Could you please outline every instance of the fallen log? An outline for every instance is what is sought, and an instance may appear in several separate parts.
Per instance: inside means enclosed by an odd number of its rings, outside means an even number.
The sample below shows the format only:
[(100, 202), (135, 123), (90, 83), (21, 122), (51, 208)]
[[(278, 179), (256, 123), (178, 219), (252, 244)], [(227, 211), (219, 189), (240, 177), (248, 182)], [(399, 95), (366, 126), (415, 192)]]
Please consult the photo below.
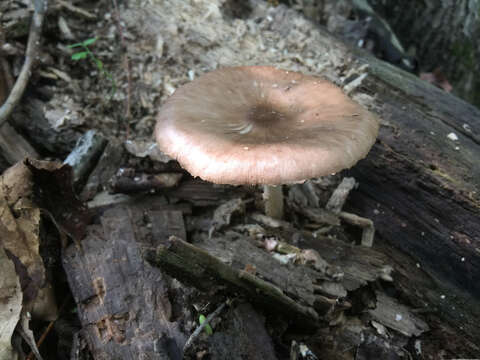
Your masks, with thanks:
[[(350, 171), (360, 184), (358, 191), (352, 193), (349, 204), (353, 211), (369, 217), (374, 221), (377, 232), (377, 239), (386, 244), (385, 248), (393, 260), (402, 258), (399, 252), (407, 253), (413, 260), (412, 265), (421, 267), (433, 280), (427, 289), (420, 290), (420, 296), (431, 308), (440, 309), (444, 317), (475, 339), (480, 339), (480, 331), (474, 320), (480, 315), (480, 285), (477, 280), (480, 276), (480, 164), (480, 111), (473, 106), (413, 76), (379, 61), (367, 57), (371, 74), (362, 85), (365, 90), (376, 94), (376, 104), (382, 107), (381, 115), (384, 120), (380, 132), (379, 139), (367, 158)], [(418, 278), (414, 277), (414, 272), (408, 274), (413, 286)]]

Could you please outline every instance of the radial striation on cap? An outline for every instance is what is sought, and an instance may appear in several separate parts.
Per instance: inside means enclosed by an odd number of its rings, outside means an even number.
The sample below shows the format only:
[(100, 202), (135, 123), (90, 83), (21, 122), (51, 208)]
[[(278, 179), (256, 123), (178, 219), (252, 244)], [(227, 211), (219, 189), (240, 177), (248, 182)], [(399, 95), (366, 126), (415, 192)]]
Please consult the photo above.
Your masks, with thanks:
[(208, 73), (181, 87), (169, 98), (159, 111), (155, 134), (160, 149), (178, 161), (182, 167), (193, 175), (215, 183), (230, 184), (268, 184), (272, 185), (298, 182), (330, 174), (352, 166), (367, 155), (377, 136), (379, 123), (375, 115), (369, 112), (346, 96), (341, 89), (330, 82), (321, 78), (264, 66), (246, 66), (225, 68)]

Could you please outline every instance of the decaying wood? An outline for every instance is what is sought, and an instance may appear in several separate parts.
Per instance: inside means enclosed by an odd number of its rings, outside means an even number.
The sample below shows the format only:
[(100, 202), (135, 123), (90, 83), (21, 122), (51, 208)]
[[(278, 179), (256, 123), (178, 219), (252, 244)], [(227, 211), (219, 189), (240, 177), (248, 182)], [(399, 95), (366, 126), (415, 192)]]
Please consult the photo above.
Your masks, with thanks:
[[(195, 247), (179, 239), (186, 237), (181, 211), (162, 210), (148, 211), (142, 207), (128, 206), (105, 211), (101, 218), (101, 225), (92, 225), (80, 248), (73, 245), (67, 248), (63, 257), (64, 265), (78, 309), (83, 328), (82, 333), (95, 357), (110, 356), (120, 359), (132, 359), (141, 354), (154, 354), (160, 358), (180, 358), (188, 335), (181, 331), (182, 318), (171, 319), (172, 305), (167, 295), (171, 280), (142, 259), (143, 248), (147, 250), (150, 258), (170, 274), (207, 292), (223, 294), (235, 299), (244, 299), (260, 306), (267, 314), (290, 321), (302, 332), (329, 324), (335, 332), (336, 325), (345, 323), (344, 311), (351, 308), (352, 304), (342, 302), (348, 295), (382, 278), (390, 280), (391, 270), (384, 255), (368, 248), (349, 245), (334, 239), (317, 239), (317, 249), (327, 260), (289, 245), (279, 243), (275, 251), (294, 254), (307, 265), (283, 264), (255, 244), (253, 239), (232, 231), (211, 239), (205, 232), (195, 237)], [(247, 354), (249, 359), (275, 358), (270, 338), (263, 329), (262, 321), (251, 307), (240, 304), (226, 314), (226, 323), (210, 338), (199, 341), (214, 359), (223, 359), (227, 351), (235, 351), (230, 358), (240, 359)], [(410, 329), (409, 323), (401, 327), (402, 319), (423, 324), (407, 307), (399, 305), (403, 319), (396, 318), (398, 330)], [(391, 311), (379, 311), (371, 316), (380, 324), (389, 325)], [(385, 304), (382, 309), (394, 307)], [(420, 333), (427, 327), (420, 327)], [(232, 337), (238, 339), (233, 344)]]
[(176, 187), (183, 175), (182, 173), (170, 173), (148, 174), (135, 172), (135, 169), (129, 169), (121, 168), (111, 182), (111, 188), (114, 193), (137, 193), (147, 191), (154, 191), (169, 188)]
[[(60, 157), (66, 157), (74, 147), (81, 133), (73, 128), (69, 127), (60, 130), (46, 117), (50, 114), (45, 110), (49, 108), (49, 104), (39, 99), (29, 97), (24, 99), (19, 107), (11, 114), (12, 121), (19, 130), (29, 135), (29, 139), (37, 150), (55, 154)], [(69, 110), (62, 108), (58, 105), (57, 111), (62, 110), (62, 115), (65, 116)], [(70, 103), (68, 107), (73, 107)]]
[[(169, 274), (185, 282), (210, 293), (217, 291), (247, 299), (261, 308), (268, 314), (288, 319), (304, 332), (310, 327), (324, 327), (325, 336), (324, 345), (328, 348), (337, 343), (349, 347), (345, 350), (333, 352), (328, 358), (336, 358), (344, 351), (350, 355), (353, 347), (361, 345), (367, 350), (372, 346), (359, 339), (366, 334), (376, 339), (375, 331), (367, 330), (361, 322), (355, 322), (355, 317), (345, 315), (345, 310), (357, 312), (364, 306), (371, 307), (371, 316), (366, 320), (374, 322), (378, 328), (398, 331), (402, 336), (391, 334), (391, 340), (382, 339), (377, 352), (392, 348), (398, 353), (406, 353), (402, 348), (406, 344), (404, 336), (417, 336), (428, 330), (428, 325), (404, 305), (398, 303), (383, 293), (373, 294), (369, 301), (365, 303), (364, 296), (357, 299), (353, 295), (378, 279), (392, 280), (390, 275), (392, 268), (386, 263), (387, 257), (368, 248), (348, 245), (343, 242), (332, 238), (311, 239), (309, 245), (315, 242), (317, 260), (310, 255), (312, 250), (303, 251), (288, 244), (278, 244), (274, 251), (283, 252), (294, 252), (298, 259), (309, 259), (310, 265), (285, 265), (254, 244), (253, 240), (234, 232), (228, 232), (220, 237), (197, 236), (194, 241), (194, 246), (174, 237), (170, 238), (167, 243), (159, 246), (156, 253), (152, 251), (148, 258), (159, 266)], [(328, 262), (318, 257), (318, 253), (324, 254)], [(307, 309), (310, 315), (310, 320), (304, 318)], [(355, 336), (347, 335), (356, 328)], [(347, 338), (329, 341), (339, 336)], [(291, 307), (292, 301), (296, 303), (296, 307)], [(311, 263), (314, 258), (317, 264)], [(269, 289), (275, 289), (273, 294)]]
[(178, 322), (172, 321), (172, 308), (167, 291), (169, 281), (161, 272), (145, 263), (141, 253), (141, 246), (152, 246), (148, 242), (158, 243), (161, 239), (148, 237), (148, 228), (143, 226), (143, 212), (119, 208), (107, 211), (102, 218), (102, 225), (92, 225), (87, 236), (82, 242), (80, 251), (73, 245), (65, 250), (63, 257), (64, 265), (75, 300), (78, 304), (79, 316), (83, 326), (82, 332), (95, 358), (136, 359), (146, 356), (159, 359), (182, 359), (182, 349), (187, 337), (180, 328)]
[(374, 224), (372, 220), (353, 214), (345, 212), (341, 212), (337, 215), (345, 222), (360, 227), (363, 231), (362, 230), (361, 245), (370, 247), (373, 245), (373, 241), (375, 232)]
[[(146, 356), (158, 359), (184, 359), (183, 350), (188, 334), (183, 332), (188, 319), (174, 308), (182, 307), (180, 295), (175, 305), (171, 303), (169, 292), (179, 291), (171, 288), (171, 280), (142, 259), (142, 249), (151, 249), (166, 241), (169, 236), (174, 235), (182, 237), (186, 236), (181, 212), (168, 210), (148, 211), (144, 208), (132, 206), (107, 210), (101, 218), (101, 225), (92, 225), (86, 238), (82, 241), (80, 249), (73, 245), (67, 248), (63, 256), (64, 265), (75, 300), (78, 305), (79, 316), (83, 326), (81, 335), (86, 339), (94, 358), (136, 359)], [(195, 340), (200, 343), (194, 348), (205, 346), (212, 359), (276, 359), (272, 341), (265, 328), (264, 319), (247, 303), (229, 305), (228, 315), (222, 326), (222, 331), (216, 330), (213, 336)], [(194, 351), (190, 358), (196, 358)]]
[[(387, 18), (406, 47), (414, 49), (422, 71), (431, 71), (438, 68), (445, 73), (448, 81), (453, 85), (454, 93), (473, 104), (480, 106), (480, 98), (478, 94), (480, 66), (478, 61), (480, 54), (480, 47), (477, 40), (480, 29), (479, 17), (480, 5), (476, 0), (459, 0), (452, 2), (441, 0), (428, 0), (404, 6), (397, 2), (388, 0), (384, 1), (374, 0), (370, 2), (380, 14)], [(429, 22), (424, 19), (431, 19)]]
[(211, 226), (209, 230), (209, 237), (211, 237), (214, 231), (222, 229), (223, 227), (231, 224), (232, 217), (236, 215), (243, 215), (245, 212), (245, 203), (242, 199), (236, 198), (224, 203), (217, 207), (213, 213), (211, 222)]
[(204, 351), (211, 359), (220, 360), (226, 359), (239, 360), (249, 359), (268, 360), (276, 360), (277, 356), (275, 352), (275, 347), (270, 335), (265, 326), (265, 318), (261, 315), (248, 303), (241, 303), (234, 307), (227, 318), (222, 325), (223, 331), (217, 331), (209, 338)]
[(115, 139), (109, 139), (109, 140), (102, 153), (93, 171), (89, 174), (88, 179), (81, 193), (81, 199), (85, 201), (93, 199), (96, 194), (106, 189), (108, 183), (122, 165), (125, 157), (125, 150), (120, 141)]
[(63, 162), (69, 165), (73, 168), (73, 184), (77, 187), (83, 183), (92, 171), (107, 144), (107, 140), (100, 134), (94, 130), (89, 130), (79, 138), (75, 147)]
[[(38, 158), (38, 154), (34, 148), (8, 123), (4, 123), (3, 125), (0, 125), (0, 151), (3, 157), (8, 163), (13, 164), (22, 160), (27, 157), (34, 158)], [(0, 106), (4, 103), (13, 85), (9, 68), (8, 63), (2, 55), (2, 49), (0, 49)], [(0, 45), (3, 46), (3, 35), (1, 27), (0, 30)]]
[(369, 313), (373, 320), (377, 321), (391, 328), (408, 337), (414, 336), (418, 336), (429, 329), (428, 325), (422, 320), (417, 317), (410, 318), (410, 310), (406, 307), (400, 304), (394, 299), (383, 293), (377, 292), (376, 295), (377, 301), (375, 309), (369, 310)]
[[(167, 57), (181, 57), (180, 49), (188, 48), (191, 54), (207, 67), (214, 61), (213, 66), (262, 63), (269, 62), (295, 70), (321, 74), (340, 82), (348, 72), (350, 78), (355, 76), (353, 70), (368, 64), (367, 75), (351, 92), (352, 97), (377, 112), (382, 120), (379, 140), (365, 160), (360, 161), (352, 170), (352, 174), (359, 183), (359, 188), (351, 194), (345, 210), (369, 218), (375, 223), (380, 248), (385, 243), (390, 244), (386, 249), (397, 267), (404, 251), (436, 282), (428, 283), (431, 288), (416, 293), (416, 302), (421, 303), (427, 298), (430, 307), (444, 309), (443, 315), (454, 327), (466, 329), (466, 337), (480, 339), (480, 334), (474, 322), (457, 317), (460, 310), (468, 320), (477, 318), (479, 305), (478, 296), (480, 289), (476, 278), (480, 277), (480, 256), (475, 249), (480, 247), (479, 207), (480, 168), (477, 160), (480, 156), (480, 110), (420, 80), (416, 77), (375, 59), (366, 53), (349, 48), (317, 27), (300, 27), (302, 20), (292, 21), (298, 14), (282, 6), (268, 7), (255, 0), (246, 16), (255, 17), (262, 24), (261, 29), (248, 27), (242, 18), (223, 17), (214, 12), (208, 12), (203, 3), (194, 9), (182, 3), (182, 13), (186, 17), (196, 15), (209, 17), (212, 27), (199, 26), (194, 22), (185, 22), (172, 12), (157, 12), (144, 23), (143, 31), (171, 42), (176, 35), (158, 24), (169, 24), (168, 16), (175, 18), (175, 23), (184, 24), (188, 31), (177, 47), (170, 47)], [(132, 25), (140, 15), (147, 16), (144, 9), (132, 9), (124, 16)], [(329, 220), (325, 215), (294, 209), (311, 218), (312, 222)], [(260, 53), (258, 47), (247, 45), (255, 41), (257, 34), (268, 35), (268, 41), (261, 37), (263, 49)], [(310, 34), (308, 42), (303, 43), (301, 39), (307, 28)], [(421, 289), (414, 285), (417, 278), (412, 278), (411, 284), (402, 283), (407, 287)], [(459, 137), (455, 142), (447, 137), (452, 131)], [(287, 56), (294, 53), (299, 61), (292, 63)], [(408, 291), (415, 300), (415, 291)], [(331, 227), (338, 224), (332, 219)]]
[[(328, 261), (317, 258), (315, 266), (284, 265), (262, 249), (255, 246), (252, 241), (238, 233), (230, 232), (221, 237), (212, 238), (206, 237), (197, 238), (194, 246), (172, 237), (166, 245), (160, 245), (155, 255), (151, 254), (148, 258), (170, 274), (205, 291), (218, 287), (226, 289), (227, 293), (238, 293), (253, 302), (279, 313), (293, 321), (298, 321), (318, 327), (321, 321), (330, 321), (339, 316), (339, 299), (347, 297), (347, 291), (354, 291), (378, 279), (392, 280), (390, 276), (392, 269), (386, 262), (386, 257), (370, 249), (355, 247), (334, 239), (318, 239), (316, 248), (318, 253), (325, 254)], [(297, 253), (298, 259), (314, 259), (297, 248), (289, 246), (287, 251)], [(283, 253), (288, 248), (280, 249), (283, 244), (278, 244), (276, 250)], [(253, 273), (247, 270), (253, 267)], [(304, 318), (310, 316), (310, 321)]]
[[(135, 358), (141, 351), (161, 358), (178, 357), (188, 334), (183, 332), (182, 318), (169, 316), (172, 303), (167, 295), (168, 278), (141, 259), (142, 249), (159, 246), (173, 234), (184, 239), (188, 235), (194, 244), (184, 247), (220, 262), (233, 274), (243, 273), (243, 281), (261, 279), (260, 284), (283, 290), (277, 294), (314, 310), (321, 318), (335, 306), (327, 325), (320, 330), (322, 348), (316, 349), (329, 359), (348, 358), (367, 359), (372, 352), (378, 358), (396, 357), (410, 340), (400, 333), (417, 335), (424, 325), (416, 320), (392, 330), (397, 324), (389, 318), (398, 306), (380, 295), (383, 285), (398, 296), (397, 302), (411, 305), (429, 323), (431, 338), (424, 333), (418, 339), (437, 356), (435, 345), (442, 341), (450, 354), (471, 358), (478, 355), (480, 336), (477, 320), (479, 316), (480, 239), (479, 206), (480, 111), (448, 94), (362, 52), (349, 48), (285, 6), (272, 7), (260, 0), (251, 0), (248, 5), (234, 1), (200, 0), (192, 2), (169, 0), (167, 7), (161, 2), (130, 2), (120, 11), (121, 21), (153, 58), (146, 60), (144, 51), (131, 52), (134, 79), (146, 79), (138, 93), (153, 93), (152, 98), (132, 93), (132, 113), (154, 115), (155, 99), (164, 100), (175, 88), (189, 80), (185, 74), (194, 75), (225, 65), (248, 65), (268, 63), (292, 70), (322, 75), (345, 87), (352, 97), (380, 115), (382, 122), (378, 141), (366, 159), (358, 163), (351, 172), (360, 185), (349, 196), (344, 210), (372, 220), (377, 230), (374, 250), (346, 245), (333, 238), (318, 236), (340, 226), (340, 220), (334, 212), (325, 211), (315, 183), (306, 183), (307, 203), (287, 208), (292, 223), (275, 221), (257, 213), (250, 216), (246, 210), (245, 222), (230, 232), (226, 224), (207, 238), (212, 219), (208, 207), (236, 198), (252, 204), (254, 189), (209, 184), (196, 179), (183, 179), (178, 187), (164, 191), (153, 200), (147, 195), (122, 197), (126, 208), (104, 210), (114, 205), (96, 205), (96, 210), (105, 212), (99, 225), (93, 225), (80, 250), (70, 247), (64, 254), (65, 266), (90, 348), (97, 357)], [(81, 97), (51, 95), (52, 113), (46, 114), (44, 101), (27, 98), (12, 118), (38, 147), (61, 156), (70, 152), (79, 134), (71, 123), (64, 126), (65, 114), (73, 109), (76, 118), (82, 106)], [(246, 336), (227, 347), (228, 342), (243, 325), (245, 313), (235, 308), (241, 321), (226, 317), (231, 323), (229, 338), (220, 330), (209, 341), (210, 345), (217, 341), (227, 350), (240, 343), (245, 350), (256, 339)], [(275, 242), (273, 257), (254, 245), (260, 240)], [(374, 322), (359, 318), (365, 309), (371, 310), (378, 304)], [(307, 266), (293, 266), (290, 259), (302, 256)], [(186, 232), (180, 215), (202, 213), (189, 218)], [(157, 207), (152, 211), (137, 204), (151, 200)], [(79, 81), (73, 79), (69, 91), (80, 91)], [(329, 267), (343, 269), (343, 277), (336, 271), (328, 275), (325, 271)], [(246, 325), (263, 324), (259, 317)], [(218, 279), (208, 279), (215, 288)], [(445, 339), (454, 338), (451, 348)], [(411, 318), (402, 314), (398, 321)], [(37, 89), (48, 96), (48, 89)]]
[(166, 190), (164, 193), (169, 197), (188, 201), (197, 206), (202, 206), (217, 205), (223, 201), (221, 200), (236, 198), (248, 192), (246, 188), (224, 185), (219, 185), (213, 184), (197, 179), (192, 179), (190, 180), (182, 181), (179, 186), (170, 190)]
[[(356, 213), (364, 214), (374, 221), (380, 241), (385, 241), (392, 247), (409, 254), (436, 282), (436, 295), (429, 297), (429, 302), (443, 308), (448, 308), (444, 314), (455, 326), (465, 328), (472, 338), (480, 339), (479, 327), (474, 323), (457, 316), (460, 310), (468, 320), (480, 316), (480, 285), (477, 280), (480, 275), (480, 255), (476, 249), (480, 248), (480, 192), (480, 168), (478, 160), (480, 156), (480, 111), (459, 99), (375, 59), (369, 59), (371, 75), (362, 85), (376, 94), (378, 104), (382, 104), (383, 125), (380, 131), (379, 140), (366, 159), (352, 169), (352, 173), (360, 184), (359, 189), (352, 194), (350, 204)], [(458, 137), (458, 141), (451, 141), (447, 136), (454, 132)], [(393, 259), (401, 257), (397, 252), (388, 250)]]
[(348, 195), (357, 184), (354, 178), (344, 178), (332, 194), (325, 207), (326, 209), (338, 214), (342, 209), (347, 199)]
[(14, 164), (26, 158), (40, 158), (37, 152), (10, 124), (6, 123), (0, 126), (0, 150), (3, 156), (10, 164)]
[[(308, 226), (317, 228), (316, 234), (320, 235), (328, 232), (334, 227), (340, 226), (342, 222), (360, 227), (362, 230), (361, 240), (359, 241), (361, 245), (369, 247), (373, 245), (375, 230), (374, 224), (372, 220), (350, 213), (341, 210), (346, 201), (348, 195), (356, 183), (354, 178), (344, 178), (335, 190), (324, 207), (320, 207), (318, 199), (312, 202), (310, 206), (306, 206), (309, 202), (308, 198), (312, 196), (316, 197), (314, 189), (315, 185), (310, 183), (308, 187), (303, 186), (295, 186), (290, 188), (289, 195), (289, 205), (298, 213), (303, 215), (311, 222)], [(306, 189), (308, 194), (305, 194)]]
[(252, 302), (273, 308), (278, 312), (285, 312), (286, 317), (310, 327), (315, 326), (319, 318), (317, 312), (311, 307), (305, 306), (296, 302), (290, 297), (284, 294), (281, 288), (277, 287), (246, 271), (232, 268), (206, 252), (187, 243), (177, 238), (171, 237), (166, 246), (159, 245), (155, 255), (150, 255), (149, 259), (172, 275), (204, 291), (210, 290), (214, 286), (225, 286), (228, 293), (234, 294), (238, 292), (242, 293)]

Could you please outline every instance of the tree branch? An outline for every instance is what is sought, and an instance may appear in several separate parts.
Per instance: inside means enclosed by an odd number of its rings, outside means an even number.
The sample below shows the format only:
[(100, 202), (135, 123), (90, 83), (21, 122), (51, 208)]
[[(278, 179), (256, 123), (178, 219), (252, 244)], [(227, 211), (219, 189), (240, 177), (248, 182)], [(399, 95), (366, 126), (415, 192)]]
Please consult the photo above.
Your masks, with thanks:
[(29, 78), (31, 74), (31, 68), (34, 60), (38, 53), (40, 42), (40, 38), (44, 17), (47, 7), (48, 0), (34, 0), (34, 7), (35, 9), (30, 28), (29, 37), (25, 57), (25, 61), (16, 82), (4, 104), (0, 108), (0, 127), (6, 121), (15, 107), (19, 102), (24, 92)]

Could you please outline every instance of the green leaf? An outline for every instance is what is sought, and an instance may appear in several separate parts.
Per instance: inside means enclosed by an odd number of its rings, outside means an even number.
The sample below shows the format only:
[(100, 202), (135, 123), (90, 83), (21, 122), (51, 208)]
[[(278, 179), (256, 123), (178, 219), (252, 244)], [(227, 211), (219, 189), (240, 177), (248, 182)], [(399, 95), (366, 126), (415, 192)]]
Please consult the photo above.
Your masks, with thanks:
[[(206, 333), (209, 335), (212, 335), (213, 333), (213, 331), (210, 325), (208, 324), (206, 324), (204, 328)], [(199, 318), (199, 322), (201, 326), (206, 320), (206, 317), (204, 315), (200, 315)]]
[(97, 41), (97, 37), (93, 37), (95, 38), (91, 38), (84, 40), (81, 44), (84, 46), (88, 46), (96, 42)]
[(83, 43), (76, 43), (74, 44), (68, 45), (67, 48), (71, 48), (80, 47), (84, 46)]
[(103, 68), (103, 62), (101, 60), (94, 58), (96, 59), (94, 59), (97, 66), (99, 70), (102, 70)]
[(85, 51), (83, 52), (74, 53), (71, 57), (72, 60), (78, 60), (85, 59), (87, 57), (88, 53), (88, 52)]

